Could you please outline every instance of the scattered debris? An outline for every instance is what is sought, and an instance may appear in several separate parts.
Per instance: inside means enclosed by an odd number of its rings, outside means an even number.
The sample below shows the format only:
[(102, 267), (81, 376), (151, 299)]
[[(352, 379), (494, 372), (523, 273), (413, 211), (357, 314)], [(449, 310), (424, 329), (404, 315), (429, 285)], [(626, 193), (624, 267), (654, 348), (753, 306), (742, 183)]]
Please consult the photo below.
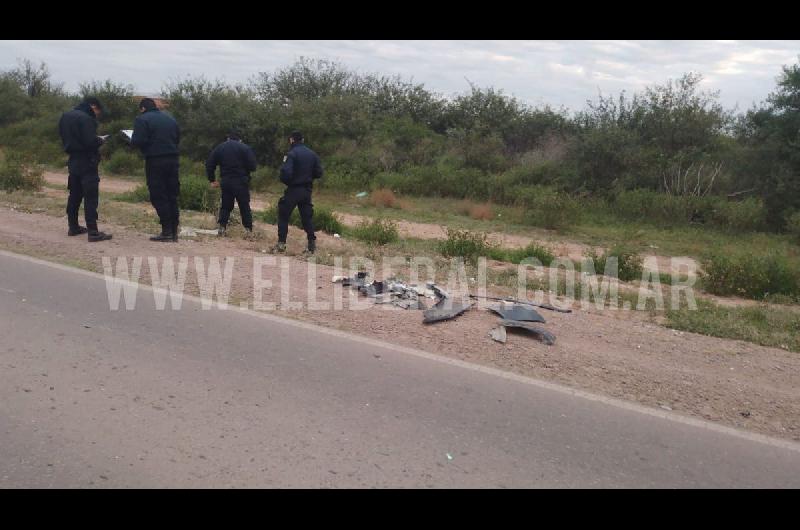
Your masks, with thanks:
[(333, 237), (339, 239), (337, 238), (341, 238), (340, 234), (336, 233), (335, 234), (334, 232)]
[(502, 343), (506, 343), (507, 337), (506, 329), (504, 326), (500, 326), (489, 331), (489, 335), (492, 339), (498, 342)]
[(453, 460), (453, 458), (450, 453), (446, 453), (446, 456), (449, 461)]
[(434, 290), (413, 285), (408, 285), (394, 278), (381, 281), (369, 281), (367, 272), (358, 272), (355, 277), (332, 276), (332, 282), (337, 283), (357, 289), (362, 294), (374, 299), (376, 304), (392, 304), (403, 309), (412, 309), (423, 310), (427, 309), (424, 299), (425, 297), (436, 298), (436, 294)]
[(528, 305), (541, 308), (563, 313), (572, 313), (572, 309), (563, 309), (557, 308), (549, 304), (541, 304), (524, 300), (519, 300), (515, 299), (494, 297), (486, 296), (470, 295), (470, 298), (477, 299), (484, 299), (496, 301), (509, 302), (520, 304)]
[(534, 334), (541, 341), (548, 345), (553, 345), (557, 339), (554, 335), (540, 327), (529, 323), (505, 319), (500, 321), (500, 325), (507, 328), (520, 328)]
[(355, 197), (360, 198), (367, 197), (369, 192), (363, 191), (356, 194)]
[(489, 307), (489, 310), (500, 315), (503, 319), (517, 321), (524, 321), (546, 323), (545, 319), (534, 309), (521, 304), (514, 304), (510, 305), (502, 304), (501, 305)]

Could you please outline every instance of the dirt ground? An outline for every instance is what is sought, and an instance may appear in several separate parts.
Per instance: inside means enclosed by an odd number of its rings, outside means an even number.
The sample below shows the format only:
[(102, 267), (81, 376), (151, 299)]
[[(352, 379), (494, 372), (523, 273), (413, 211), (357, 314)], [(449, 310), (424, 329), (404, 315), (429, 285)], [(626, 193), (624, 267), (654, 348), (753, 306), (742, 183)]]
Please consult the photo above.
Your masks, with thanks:
[[(569, 314), (541, 311), (547, 320), (546, 328), (558, 337), (554, 346), (547, 346), (530, 337), (509, 333), (507, 344), (494, 343), (487, 334), (499, 319), (484, 308), (474, 308), (455, 320), (424, 326), (421, 312), (366, 304), (366, 310), (348, 310), (350, 290), (331, 283), (333, 267), (316, 265), (314, 297), (322, 304), (342, 300), (345, 310), (323, 309), (278, 310), (280, 314), (349, 332), (411, 346), (437, 354), (489, 366), (598, 393), (783, 438), (800, 440), (800, 357), (795, 353), (733, 340), (720, 339), (671, 330), (649, 321), (644, 312), (577, 310)], [(256, 224), (264, 234), (257, 241), (203, 236), (170, 244), (150, 242), (144, 233), (100, 221), (102, 229), (114, 233), (114, 240), (91, 245), (82, 237), (66, 237), (66, 218), (18, 211), (3, 206), (0, 210), (0, 248), (68, 263), (80, 263), (96, 271), (102, 271), (102, 256), (145, 256), (141, 280), (149, 282), (148, 256), (190, 257), (186, 293), (199, 294), (192, 258), (236, 257), (231, 303), (238, 305), (240, 300), (252, 300), (254, 258), (268, 256), (263, 252), (274, 240), (275, 226)], [(308, 262), (292, 257), (288, 262), (292, 301), (306, 301), (309, 290), (306, 275)], [(263, 278), (272, 280), (274, 288), (264, 290), (263, 300), (280, 303), (280, 268), (263, 267)], [(289, 253), (296, 255), (302, 250), (303, 232), (290, 226)], [(347, 242), (323, 235), (318, 241), (321, 254)], [(101, 181), (101, 190), (111, 191), (112, 179)]]
[[(406, 221), (398, 221), (398, 230), (402, 237), (410, 237), (422, 239), (447, 239), (446, 230), (441, 225)], [(556, 256), (578, 261), (582, 259), (588, 251), (602, 253), (603, 247), (593, 247), (578, 243), (566, 241), (561, 241), (551, 247)], [(537, 238), (497, 232), (489, 232), (488, 239), (493, 243), (506, 248), (523, 248), (534, 242), (538, 242)], [(116, 193), (122, 193), (134, 189), (138, 184), (127, 180), (103, 177), (101, 181), (101, 191)], [(681, 268), (667, 256), (660, 256), (653, 253), (647, 255), (655, 258), (655, 262), (660, 272), (686, 274), (687, 270)], [(340, 212), (336, 212), (344, 225), (355, 226), (367, 218), (363, 216)], [(58, 172), (45, 172), (44, 177), (49, 184), (66, 185), (66, 175)], [(254, 193), (251, 202), (252, 209), (259, 210), (269, 207), (269, 202)], [(695, 259), (682, 255), (681, 260), (691, 265), (689, 272), (692, 276), (699, 266)]]

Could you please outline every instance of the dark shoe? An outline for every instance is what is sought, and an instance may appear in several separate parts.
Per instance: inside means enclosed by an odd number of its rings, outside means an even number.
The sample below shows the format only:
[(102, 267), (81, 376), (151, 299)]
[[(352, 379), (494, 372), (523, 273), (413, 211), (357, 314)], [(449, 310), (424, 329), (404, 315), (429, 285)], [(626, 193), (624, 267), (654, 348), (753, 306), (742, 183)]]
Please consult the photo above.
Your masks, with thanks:
[(151, 236), (149, 240), (153, 241), (170, 242), (175, 240), (172, 230), (166, 225), (162, 226), (162, 230), (161, 234), (155, 236)]
[(222, 225), (219, 225), (218, 229), (217, 234), (219, 237), (223, 237), (226, 236), (226, 226)]
[(88, 232), (87, 228), (80, 226), (76, 226), (78, 227), (70, 227), (68, 232), (68, 236), (74, 236), (83, 234)]
[(176, 242), (178, 241), (179, 229), (179, 224), (176, 222), (172, 227), (172, 231), (173, 241)]
[(88, 232), (88, 242), (95, 242), (104, 241), (112, 239), (112, 235), (101, 232), (94, 230)]
[(286, 250), (286, 243), (280, 242), (278, 242), (270, 249), (270, 253), (284, 253)]

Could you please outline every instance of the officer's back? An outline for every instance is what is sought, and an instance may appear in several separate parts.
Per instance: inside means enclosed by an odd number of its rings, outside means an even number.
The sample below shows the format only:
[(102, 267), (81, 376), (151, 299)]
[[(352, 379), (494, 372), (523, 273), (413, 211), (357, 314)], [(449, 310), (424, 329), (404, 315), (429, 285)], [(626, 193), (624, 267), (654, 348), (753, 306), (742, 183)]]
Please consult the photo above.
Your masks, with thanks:
[(130, 143), (141, 148), (143, 155), (147, 158), (166, 156), (177, 156), (179, 152), (178, 146), (180, 139), (180, 130), (176, 121), (172, 117), (154, 108), (145, 111), (136, 118), (134, 126), (134, 133)]
[(256, 169), (256, 158), (252, 148), (240, 141), (232, 139), (230, 139), (216, 146), (207, 162), (207, 168), (213, 173), (216, 166), (219, 165), (220, 169), (220, 176), (222, 180), (233, 178), (247, 178), (251, 172)]
[(59, 130), (65, 151), (71, 155), (94, 155), (98, 152), (99, 146), (103, 143), (96, 136), (97, 125), (95, 119), (89, 114), (89, 110), (82, 109), (80, 105), (79, 106), (62, 114), (59, 124)]
[(303, 187), (312, 188), (313, 179), (322, 177), (322, 169), (319, 156), (302, 142), (298, 142), (293, 144), (281, 169), (280, 180), (289, 187)]

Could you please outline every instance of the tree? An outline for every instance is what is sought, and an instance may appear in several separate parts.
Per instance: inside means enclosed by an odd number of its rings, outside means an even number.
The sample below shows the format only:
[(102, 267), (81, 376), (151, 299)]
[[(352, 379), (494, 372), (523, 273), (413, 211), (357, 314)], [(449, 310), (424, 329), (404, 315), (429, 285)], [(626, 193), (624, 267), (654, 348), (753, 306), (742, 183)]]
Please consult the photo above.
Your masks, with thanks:
[(789, 66), (784, 66), (775, 91), (769, 95), (766, 105), (751, 109), (739, 127), (740, 138), (749, 149), (748, 168), (755, 172), (756, 185), (765, 201), (768, 225), (775, 230), (785, 230), (788, 218), (795, 212), (800, 210), (800, 63)]
[(62, 91), (62, 84), (55, 85), (51, 82), (49, 69), (43, 61), (38, 68), (34, 67), (32, 62), (28, 59), (18, 60), (18, 67), (10, 72), (11, 78), (15, 80), (28, 96), (32, 98), (38, 97), (44, 94)]

